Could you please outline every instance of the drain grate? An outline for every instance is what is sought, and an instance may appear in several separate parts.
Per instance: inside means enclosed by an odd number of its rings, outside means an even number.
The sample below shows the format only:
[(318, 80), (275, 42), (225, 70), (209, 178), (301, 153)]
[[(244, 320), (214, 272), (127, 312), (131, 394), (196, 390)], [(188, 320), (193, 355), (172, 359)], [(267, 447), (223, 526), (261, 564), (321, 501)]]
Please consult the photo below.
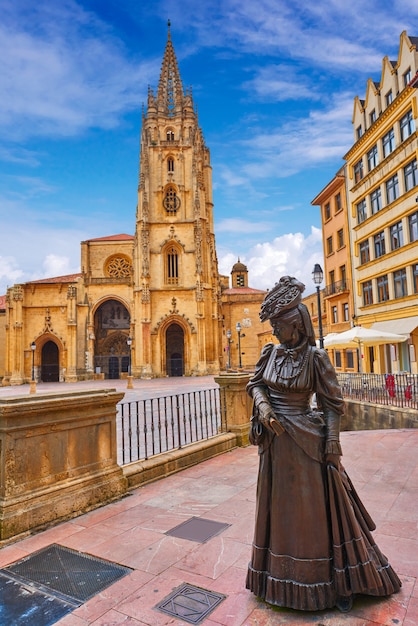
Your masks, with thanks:
[(1, 572), (22, 582), (31, 583), (56, 596), (61, 596), (61, 599), (72, 601), (81, 604), (124, 576), (132, 571), (129, 567), (121, 566), (56, 544), (52, 544), (14, 563), (0, 571)]
[(183, 620), (192, 624), (200, 624), (227, 596), (213, 592), (185, 583), (174, 591), (155, 607), (155, 608), (164, 613)]
[(173, 528), (164, 534), (201, 543), (202, 543), (219, 534), (231, 525), (230, 524), (222, 523), (197, 517), (193, 517), (188, 520)]
[(0, 624), (4, 625), (23, 626), (50, 626), (75, 609), (79, 604), (69, 603), (33, 587), (13, 579), (0, 571)]

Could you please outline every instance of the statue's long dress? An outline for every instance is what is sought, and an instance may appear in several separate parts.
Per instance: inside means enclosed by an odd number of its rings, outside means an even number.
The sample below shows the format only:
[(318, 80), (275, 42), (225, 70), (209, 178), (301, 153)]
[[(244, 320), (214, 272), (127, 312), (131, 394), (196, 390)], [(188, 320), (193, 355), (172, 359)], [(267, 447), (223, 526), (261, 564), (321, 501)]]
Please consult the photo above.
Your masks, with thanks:
[(279, 437), (266, 431), (259, 446), (260, 458), (257, 492), (256, 520), (252, 556), (247, 575), (247, 588), (271, 604), (303, 610), (319, 610), (335, 606), (337, 597), (358, 594), (385, 596), (398, 591), (401, 585), (400, 580), (374, 542), (370, 532), (375, 527), (345, 472), (340, 473), (335, 467), (324, 465), (326, 426), (321, 412), (310, 410), (311, 395), (316, 391), (318, 404), (326, 416), (329, 411), (340, 416), (344, 408), (339, 386), (326, 352), (304, 343), (299, 350), (287, 351), (281, 346), (268, 344), (264, 349), (254, 375), (247, 388), (251, 396), (255, 388), (263, 388), (267, 393), (278, 420), (285, 429)]

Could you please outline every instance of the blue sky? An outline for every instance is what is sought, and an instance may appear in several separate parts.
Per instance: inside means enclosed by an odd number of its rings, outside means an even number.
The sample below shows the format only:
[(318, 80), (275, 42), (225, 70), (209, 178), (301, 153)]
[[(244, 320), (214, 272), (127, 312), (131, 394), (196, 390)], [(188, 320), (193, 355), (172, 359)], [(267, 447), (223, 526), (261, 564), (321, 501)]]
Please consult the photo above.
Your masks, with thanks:
[(207, 0), (201, 3), (194, 0), (59, 0), (0, 0), (1, 77), (0, 82), (0, 208), (1, 216), (0, 295), (13, 283), (79, 271), (80, 241), (118, 233), (134, 233), (140, 123), (148, 86), (157, 87), (167, 35), (167, 20), (171, 19), (171, 33), (184, 87), (192, 86), (200, 124), (212, 156), (215, 228), (220, 272), (227, 274), (238, 257), (248, 266), (251, 287), (268, 288), (283, 274), (294, 274), (306, 284), (306, 294), (315, 290), (310, 276), (315, 262), (323, 263), (319, 209), (310, 203), (343, 164), (343, 156), (353, 142), (352, 117), (354, 96), (364, 97), (367, 78), (380, 79), (383, 56), (397, 60), (400, 33), (405, 29), (410, 36), (418, 36), (418, 3), (414, 0), (316, 0)]

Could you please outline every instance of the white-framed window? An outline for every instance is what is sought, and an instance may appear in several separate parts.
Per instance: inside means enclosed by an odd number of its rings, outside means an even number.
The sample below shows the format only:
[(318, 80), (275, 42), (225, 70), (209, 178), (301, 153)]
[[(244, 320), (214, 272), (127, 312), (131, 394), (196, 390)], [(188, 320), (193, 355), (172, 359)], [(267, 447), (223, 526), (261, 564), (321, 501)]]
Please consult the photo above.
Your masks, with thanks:
[(370, 125), (372, 125), (376, 120), (376, 112), (374, 108), (370, 113), (369, 116)]
[(378, 188), (373, 191), (370, 195), (371, 210), (372, 214), (373, 215), (382, 209), (382, 203), (381, 190), (379, 186)]
[(409, 234), (409, 242), (413, 242), (418, 240), (418, 211), (408, 216)]
[(393, 276), (394, 296), (395, 298), (399, 298), (407, 296), (407, 285), (406, 272), (406, 268), (403, 268), (393, 272)]
[(410, 82), (412, 78), (412, 75), (411, 68), (407, 68), (409, 69), (403, 74), (403, 86), (406, 87)]
[(408, 191), (410, 190), (418, 184), (417, 163), (417, 159), (415, 159), (404, 167), (404, 172), (405, 190)]
[(398, 249), (403, 246), (404, 241), (403, 240), (403, 230), (402, 221), (398, 221), (397, 223), (393, 224), (390, 228), (390, 234), (391, 250), (393, 251)]
[(359, 224), (365, 221), (367, 218), (366, 199), (362, 199), (356, 206), (357, 219), (357, 223)]
[(344, 304), (343, 302), (343, 315), (344, 321), (349, 321), (349, 305), (346, 301)]
[(385, 96), (386, 107), (387, 106), (388, 106), (392, 103), (393, 99), (393, 94), (392, 90), (389, 90)]
[(370, 253), (369, 240), (367, 239), (363, 241), (362, 241), (359, 246), (360, 264), (364, 264), (369, 262), (370, 260)]
[(409, 110), (401, 119), (399, 123), (400, 125), (400, 133), (401, 141), (406, 140), (415, 130), (415, 123), (413, 117), (412, 110)]
[(384, 231), (381, 231), (375, 235), (374, 236), (374, 255), (376, 259), (381, 257), (382, 256), (386, 253), (385, 246), (385, 235)]
[(353, 170), (354, 172), (354, 179), (355, 183), (358, 183), (364, 176), (363, 166), (363, 162), (361, 158), (354, 166)]
[(362, 285), (363, 305), (366, 306), (372, 304), (373, 304), (373, 296), (372, 281), (368, 280), (364, 282), (363, 281)]
[(369, 172), (373, 169), (378, 165), (378, 150), (377, 145), (375, 145), (369, 150), (367, 154), (368, 170)]
[(394, 129), (392, 128), (385, 134), (382, 140), (383, 152), (383, 154), (385, 158), (394, 150), (395, 146), (395, 140)]
[(386, 196), (387, 204), (389, 204), (395, 200), (399, 197), (399, 192), (398, 175), (396, 174), (386, 181)]
[(379, 276), (377, 279), (377, 286), (378, 302), (384, 302), (389, 300), (389, 293), (388, 276), (386, 273), (385, 275)]

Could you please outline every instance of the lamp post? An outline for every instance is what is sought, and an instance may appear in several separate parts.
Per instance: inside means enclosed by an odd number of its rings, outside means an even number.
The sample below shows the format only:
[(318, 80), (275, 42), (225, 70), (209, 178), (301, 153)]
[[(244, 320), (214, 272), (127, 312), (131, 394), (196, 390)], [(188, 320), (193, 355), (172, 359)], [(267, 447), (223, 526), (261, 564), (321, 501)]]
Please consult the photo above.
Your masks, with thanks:
[(319, 343), (321, 349), (324, 349), (324, 344), (322, 324), (321, 299), (320, 301), (320, 286), (323, 280), (323, 271), (320, 265), (317, 263), (314, 267), (312, 274), (313, 278), (313, 281), (316, 286), (317, 296), (318, 318)]
[(227, 369), (228, 371), (231, 367), (231, 339), (232, 333), (230, 329), (229, 328), (226, 332), (227, 342), (228, 340), (228, 344), (227, 351), (228, 349), (227, 360)]
[(241, 326), (240, 322), (237, 322), (236, 325), (236, 330), (238, 334), (238, 347), (239, 365), (239, 369), (243, 368), (242, 367), (241, 352)]
[(34, 358), (35, 356), (36, 344), (34, 341), (31, 343), (32, 359), (32, 369), (30, 387), (30, 393), (36, 393), (35, 369)]
[(129, 335), (127, 339), (128, 353), (128, 371), (127, 382), (127, 386), (128, 390), (133, 388), (131, 370), (131, 355), (132, 339)]

